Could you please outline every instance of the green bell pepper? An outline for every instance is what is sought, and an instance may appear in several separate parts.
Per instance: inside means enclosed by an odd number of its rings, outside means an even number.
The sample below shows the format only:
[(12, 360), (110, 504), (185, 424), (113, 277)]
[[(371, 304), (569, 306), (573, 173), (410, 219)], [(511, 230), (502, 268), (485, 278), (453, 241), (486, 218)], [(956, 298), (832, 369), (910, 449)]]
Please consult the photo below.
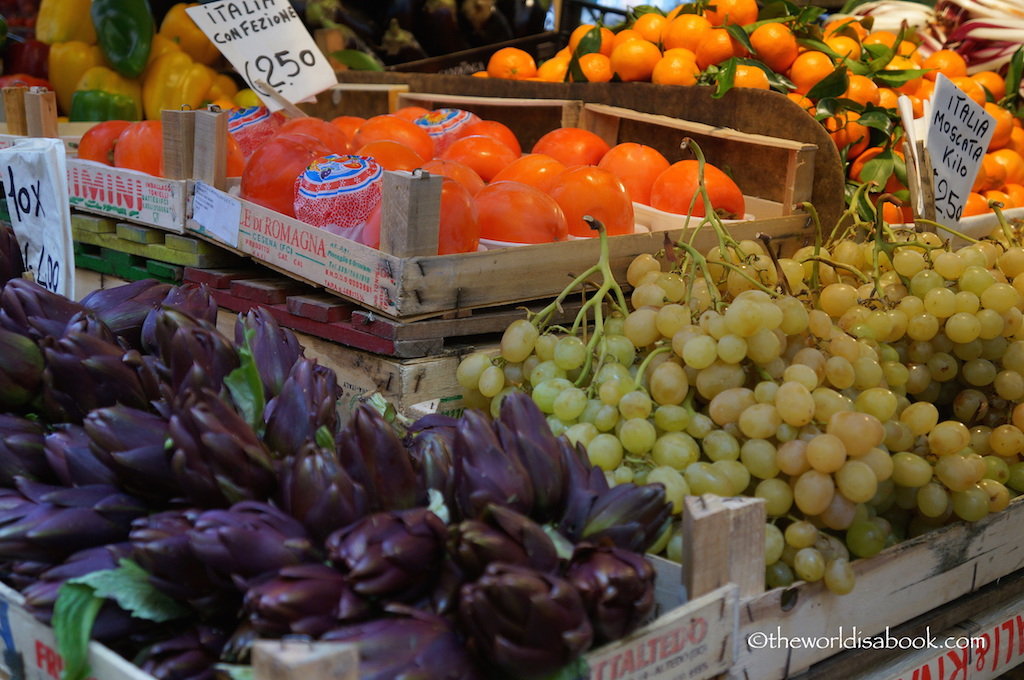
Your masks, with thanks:
[(78, 90), (73, 94), (69, 120), (73, 122), (80, 121), (100, 122), (110, 120), (138, 120), (137, 103), (129, 96), (98, 90)]
[(147, 64), (155, 31), (155, 20), (148, 0), (93, 0), (91, 6), (91, 15), (96, 31), (98, 44), (112, 68), (125, 77), (134, 78), (140, 75)]

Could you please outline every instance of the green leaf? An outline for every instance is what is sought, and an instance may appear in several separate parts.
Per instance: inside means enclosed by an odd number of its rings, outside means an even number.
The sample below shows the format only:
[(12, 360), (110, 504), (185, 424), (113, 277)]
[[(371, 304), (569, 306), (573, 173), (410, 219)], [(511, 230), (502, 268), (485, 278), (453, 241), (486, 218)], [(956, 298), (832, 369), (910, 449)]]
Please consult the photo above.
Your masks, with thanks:
[(585, 54), (600, 52), (602, 41), (602, 33), (599, 26), (594, 26), (581, 38), (574, 53), (577, 58)]
[(264, 390), (257, 366), (251, 350), (250, 340), (255, 333), (255, 329), (247, 329), (243, 345), (237, 350), (241, 362), (239, 367), (235, 369), (225, 378), (224, 382), (241, 414), (256, 432), (260, 432), (264, 424), (263, 415), (265, 404)]
[(896, 88), (916, 78), (922, 77), (928, 71), (925, 69), (897, 69), (893, 70), (883, 70), (875, 74), (874, 78), (882, 82), (886, 85), (890, 87)]
[(810, 99), (818, 99), (826, 97), (838, 97), (845, 93), (849, 85), (849, 80), (847, 70), (845, 66), (839, 66), (835, 70), (813, 86), (806, 95)]
[(92, 588), (96, 597), (113, 600), (122, 608), (134, 617), (160, 623), (180, 618), (189, 615), (190, 610), (154, 587), (150, 582), (148, 572), (130, 559), (120, 559), (118, 569), (97, 571), (68, 581), (77, 585), (84, 585)]
[(886, 110), (877, 108), (869, 108), (863, 112), (857, 122), (867, 127), (879, 130), (887, 133), (892, 130), (893, 122)]
[(1005, 78), (1007, 95), (999, 104), (1015, 102), (1019, 97), (1019, 90), (1024, 72), (1024, 46), (1020, 46), (1011, 58)]
[(226, 675), (231, 680), (254, 680), (254, 673), (252, 665), (247, 664), (243, 665), (223, 663), (219, 663), (214, 666), (215, 670)]
[(860, 175), (861, 182), (875, 182), (880, 188), (884, 187), (895, 168), (895, 155), (891, 149), (886, 149), (870, 160), (865, 163)]
[(64, 667), (61, 674), (61, 680), (84, 680), (89, 676), (88, 651), (92, 628), (104, 600), (96, 596), (92, 587), (82, 584), (76, 584), (69, 581), (60, 586), (55, 604), (51, 621), (54, 631), (58, 652), (64, 660)]
[(733, 24), (729, 24), (724, 27), (732, 38), (741, 43), (745, 47), (748, 52), (754, 52), (754, 50), (748, 35), (743, 27)]
[(733, 57), (719, 64), (716, 80), (717, 87), (715, 92), (711, 96), (716, 99), (721, 97), (733, 87), (736, 67), (737, 63), (737, 59)]
[(332, 58), (354, 70), (369, 71), (384, 71), (383, 66), (371, 55), (359, 50), (349, 49), (330, 52)]
[(834, 60), (839, 59), (839, 54), (837, 53), (823, 41), (813, 38), (798, 38), (797, 41), (798, 45), (805, 47), (809, 49), (819, 51), (824, 53)]

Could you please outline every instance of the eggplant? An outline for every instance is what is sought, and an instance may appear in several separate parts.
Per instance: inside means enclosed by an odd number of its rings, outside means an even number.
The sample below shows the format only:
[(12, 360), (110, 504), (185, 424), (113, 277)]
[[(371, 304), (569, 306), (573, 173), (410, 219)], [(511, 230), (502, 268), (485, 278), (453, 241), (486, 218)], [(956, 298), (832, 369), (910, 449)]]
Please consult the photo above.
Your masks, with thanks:
[(432, 57), (468, 49), (469, 43), (460, 31), (457, 0), (426, 0), (420, 14), (421, 19), (414, 29), (415, 36), (426, 51)]
[(512, 28), (506, 17), (497, 9), (496, 0), (462, 0), (460, 11), (460, 23), (471, 44), (475, 46), (485, 46), (514, 39)]
[(413, 31), (419, 19), (425, 0), (391, 0), (391, 2), (383, 3), (387, 6), (384, 25), (389, 26), (385, 33), (392, 28), (390, 26), (392, 20), (397, 20), (400, 27), (407, 31)]
[(412, 32), (402, 27), (398, 18), (392, 18), (388, 28), (382, 37), (380, 55), (385, 64), (390, 65), (414, 61), (427, 58), (428, 54), (420, 44)]
[(498, 9), (508, 21), (512, 29), (513, 35), (517, 38), (535, 35), (544, 31), (547, 15), (551, 5), (550, 0), (498, 0), (497, 5)]

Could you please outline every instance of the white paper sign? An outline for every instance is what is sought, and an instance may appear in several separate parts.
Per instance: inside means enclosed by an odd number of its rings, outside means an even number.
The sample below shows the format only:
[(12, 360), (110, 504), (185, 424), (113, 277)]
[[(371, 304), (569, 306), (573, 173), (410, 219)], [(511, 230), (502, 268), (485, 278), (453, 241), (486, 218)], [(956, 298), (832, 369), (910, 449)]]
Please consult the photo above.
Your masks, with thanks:
[(11, 147), (0, 150), (0, 176), (11, 222), (27, 268), (38, 283), (51, 291), (73, 300), (75, 292), (75, 271), (65, 147), (62, 140), (45, 138), (27, 138)]
[(956, 227), (994, 131), (995, 119), (947, 78), (939, 73), (931, 102), (931, 112), (925, 144), (932, 163), (936, 209), (936, 221), (950, 227)]
[(200, 233), (209, 235), (235, 248), (238, 248), (239, 226), (241, 215), (241, 205), (239, 201), (218, 191), (213, 187), (201, 181), (196, 181), (193, 199), (192, 218), (201, 228)]
[(303, 101), (337, 84), (335, 73), (288, 0), (222, 0), (198, 5), (185, 10), (200, 28), (272, 111), (281, 109), (282, 105), (271, 99), (270, 93), (257, 87), (256, 81), (264, 81), (290, 102)]

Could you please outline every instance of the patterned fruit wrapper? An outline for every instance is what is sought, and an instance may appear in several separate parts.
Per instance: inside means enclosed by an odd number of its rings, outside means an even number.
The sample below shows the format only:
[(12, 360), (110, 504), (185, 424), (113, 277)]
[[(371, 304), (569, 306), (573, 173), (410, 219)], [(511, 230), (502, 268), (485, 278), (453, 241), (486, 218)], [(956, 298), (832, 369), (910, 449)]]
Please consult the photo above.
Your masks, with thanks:
[(286, 120), (283, 114), (279, 112), (271, 112), (264, 106), (255, 106), (238, 109), (233, 109), (229, 115), (228, 126), (228, 131), (238, 142), (246, 159), (250, 157), (257, 147), (276, 133)]
[(437, 157), (454, 142), (464, 135), (466, 127), (481, 120), (476, 114), (465, 110), (454, 108), (442, 108), (431, 111), (413, 121), (418, 125), (426, 129), (435, 143), (435, 157)]
[(294, 210), (299, 220), (353, 240), (360, 240), (360, 235), (370, 213), (381, 202), (383, 169), (373, 158), (365, 156), (333, 154), (314, 160), (297, 179), (295, 187)]

